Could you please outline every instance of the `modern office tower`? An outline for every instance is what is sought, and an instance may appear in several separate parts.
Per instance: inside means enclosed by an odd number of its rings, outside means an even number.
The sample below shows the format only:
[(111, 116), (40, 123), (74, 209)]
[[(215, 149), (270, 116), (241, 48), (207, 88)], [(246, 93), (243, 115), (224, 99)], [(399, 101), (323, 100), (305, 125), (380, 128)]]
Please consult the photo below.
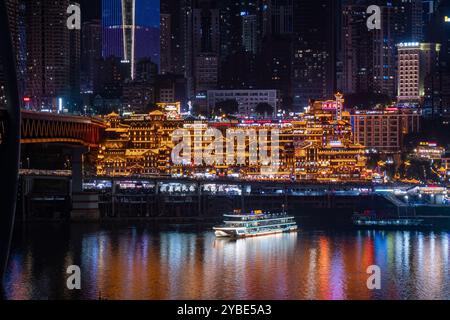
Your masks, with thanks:
[(26, 86), (27, 64), (27, 55), (26, 32), (26, 9), (25, 2), (19, 0), (18, 27), (18, 38), (17, 65), (18, 71), (17, 75), (19, 84), (19, 93), (22, 98), (25, 91)]
[(44, 109), (54, 111), (58, 111), (67, 106), (67, 102), (70, 97), (71, 45), (71, 37), (70, 32), (75, 30), (69, 30), (66, 25), (67, 16), (66, 11), (70, 3), (69, 0), (63, 0), (59, 1), (27, 1), (26, 8), (27, 60), (27, 70), (26, 95), (29, 100), (29, 107), (36, 110)]
[(187, 104), (186, 103), (186, 83), (185, 79), (183, 75), (173, 74), (167, 74), (163, 75), (158, 75), (155, 86), (156, 102), (161, 103), (170, 103), (179, 102), (183, 105)]
[(242, 50), (243, 44), (242, 33), (243, 25), (242, 16), (254, 13), (243, 3), (247, 1), (241, 1), (227, 0), (218, 1), (218, 9), (220, 13), (220, 58), (222, 62), (230, 56)]
[(293, 73), (292, 68), (296, 66), (293, 60), (293, 43), (291, 35), (285, 35), (275, 34), (267, 36), (263, 42), (264, 51), (260, 54), (262, 56), (258, 66), (261, 70), (261, 79), (258, 88), (265, 89), (274, 89), (280, 91), (282, 101), (285, 102), (292, 96), (292, 89)]
[(250, 52), (253, 54), (257, 54), (258, 42), (258, 31), (257, 14), (249, 14), (243, 11), (242, 16), (242, 43), (244, 48), (246, 52)]
[(411, 41), (424, 41), (424, 27), (423, 4), (424, 0), (411, 0), (411, 29), (412, 37)]
[(150, 58), (159, 65), (160, 61), (160, 4), (159, 0), (102, 0), (103, 52), (103, 58), (114, 56), (120, 58), (123, 62), (128, 64), (130, 69), (130, 78), (134, 80), (135, 72), (136, 62), (143, 58)]
[(9, 24), (11, 35), (12, 43), (17, 57), (18, 54), (19, 42), (19, 35), (20, 29), (19, 31), (20, 21), (20, 9), (21, 1), (17, 0), (6, 0), (7, 9), (8, 13)]
[(185, 32), (186, 36), (185, 51), (185, 76), (187, 80), (187, 87), (188, 97), (192, 99), (196, 97), (205, 97), (206, 90), (215, 89), (217, 85), (218, 69), (219, 65), (218, 61), (220, 52), (220, 12), (213, 1), (200, 0), (198, 1), (192, 1), (189, 5), (185, 7), (186, 11)]
[(136, 69), (136, 79), (139, 80), (144, 81), (155, 82), (156, 78), (158, 74), (158, 68), (157, 64), (152, 61), (151, 59), (147, 58), (146, 59), (142, 59), (137, 62)]
[(102, 96), (117, 97), (121, 97), (121, 85), (123, 81), (127, 78), (127, 73), (128, 71), (120, 61), (120, 59), (112, 56), (103, 60), (99, 64), (99, 69), (96, 75), (94, 86), (94, 93)]
[(269, 8), (271, 16), (271, 22), (270, 20), (271, 30), (271, 34), (292, 34), (294, 30), (294, 2), (298, 2), (293, 0), (271, 0)]
[(83, 23), (82, 27), (81, 64), (81, 91), (85, 93), (92, 93), (94, 89), (95, 74), (98, 69), (98, 65), (102, 56), (102, 37), (101, 24), (100, 20), (91, 20)]
[(202, 53), (196, 56), (195, 67), (195, 86), (197, 95), (204, 95), (208, 90), (215, 89), (218, 84), (218, 78), (219, 60), (217, 55), (215, 54)]
[[(19, 0), (6, 0), (6, 5), (8, 13), (9, 25), (11, 36), (12, 44), (15, 51), (16, 61), (19, 61), (20, 47), (21, 43), (19, 40), (20, 25), (19, 4)], [(5, 87), (5, 81), (3, 71), (3, 61), (0, 60), (0, 108), (6, 104)], [(18, 77), (20, 77), (20, 68), (18, 68)]]
[(131, 112), (139, 114), (147, 113), (155, 102), (155, 88), (154, 84), (146, 81), (134, 80), (128, 80), (123, 84), (122, 99), (122, 107), (125, 112)]
[(190, 5), (191, 0), (161, 0), (161, 65), (160, 69), (162, 74), (172, 73), (179, 74), (184, 74), (185, 66), (185, 45), (186, 7)]
[(272, 106), (275, 114), (279, 107), (279, 96), (277, 90), (210, 90), (207, 92), (208, 106), (208, 110), (213, 110), (219, 102), (230, 100), (237, 100), (239, 107), (239, 114), (242, 116), (256, 116), (256, 106), (261, 103), (266, 103)]
[(438, 113), (447, 117), (450, 116), (450, 0), (441, 0), (432, 19), (432, 36), (428, 41), (442, 44), (441, 57), (441, 91), (440, 95), (441, 103)]
[(336, 65), (337, 33), (340, 29), (338, 22), (338, 17), (340, 5), (338, 1), (326, 0), (308, 1), (310, 0), (298, 0), (294, 2), (294, 15), (295, 17), (293, 27), (294, 33), (292, 71), (292, 95), (294, 108), (299, 110), (308, 106), (309, 99), (326, 99), (332, 96), (336, 89)]
[[(426, 93), (426, 87), (433, 86), (433, 78), (438, 76), (439, 64), (439, 56), (441, 45), (429, 43), (413, 43), (402, 43), (398, 44), (398, 100), (399, 104), (418, 105), (422, 103)], [(439, 88), (434, 88), (433, 92)]]
[[(394, 30), (398, 31), (398, 35), (402, 34), (406, 35), (406, 31), (400, 31), (402, 27), (406, 25), (402, 21), (398, 23), (397, 19), (403, 19), (404, 16), (403, 9), (396, 6), (381, 6), (381, 29), (377, 29), (371, 30), (372, 40), (372, 64), (373, 86), (372, 91), (378, 94), (385, 95), (394, 98), (396, 93), (396, 50), (395, 45), (400, 38), (396, 36)], [(397, 28), (393, 26), (398, 25)]]
[(257, 58), (263, 51), (262, 44), (262, 35), (261, 14), (260, 5), (261, 1), (257, 0), (243, 0), (239, 1), (231, 0), (218, 1), (218, 7), (220, 11), (220, 32), (221, 38), (219, 59), (220, 63), (219, 67), (220, 71), (218, 88), (225, 89), (243, 89), (254, 88), (257, 82), (257, 76), (254, 72)]
[[(81, 31), (74, 29), (69, 31), (69, 55), (70, 59), (69, 64), (70, 64), (69, 73), (69, 99), (67, 105), (69, 111), (81, 111), (81, 95), (80, 93), (81, 87)], [(79, 4), (72, 1), (70, 3), (79, 6)]]
[(342, 90), (346, 94), (367, 93), (372, 91), (372, 62), (372, 48), (373, 44), (372, 35), (368, 30), (366, 23), (368, 16), (366, 12), (368, 6), (362, 5), (353, 5), (344, 6), (342, 13), (342, 54), (341, 56), (343, 68)]
[(171, 27), (172, 23), (171, 22), (172, 18), (170, 14), (161, 13), (161, 36), (160, 40), (161, 46), (160, 66), (161, 74), (171, 73), (173, 68), (172, 65), (172, 46), (171, 35), (172, 37)]
[[(423, 37), (422, 8), (422, 2), (418, 0), (409, 0), (405, 1), (397, 0), (390, 1), (380, 0), (376, 1), (354, 0), (343, 6), (342, 15), (342, 36), (341, 40), (343, 73), (342, 88), (345, 93), (361, 94), (367, 92), (380, 94), (393, 98), (397, 95), (397, 53), (396, 44), (403, 42), (420, 42)], [(367, 7), (372, 4), (381, 6), (381, 28), (371, 30), (367, 29), (367, 20), (369, 16), (366, 12)]]
[(436, 43), (440, 43), (442, 46), (441, 59), (441, 63), (444, 68), (450, 68), (450, 0), (442, 0), (436, 8), (432, 14), (430, 20), (427, 37), (428, 42)]

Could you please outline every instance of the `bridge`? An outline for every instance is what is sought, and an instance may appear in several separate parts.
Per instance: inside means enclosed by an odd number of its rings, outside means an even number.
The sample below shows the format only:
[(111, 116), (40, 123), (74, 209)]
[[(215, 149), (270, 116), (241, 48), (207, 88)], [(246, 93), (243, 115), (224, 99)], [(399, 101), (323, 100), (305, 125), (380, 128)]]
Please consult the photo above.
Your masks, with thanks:
[[(29, 144), (57, 144), (69, 147), (72, 153), (71, 170), (71, 191), (73, 212), (79, 212), (83, 213), (86, 205), (84, 203), (89, 199), (90, 195), (83, 194), (83, 154), (87, 152), (90, 148), (99, 146), (106, 124), (102, 121), (98, 119), (87, 117), (27, 111), (22, 110), (20, 113), (21, 118), (20, 125), (20, 142), (22, 145)], [(18, 132), (15, 133), (16, 137), (8, 137), (9, 132), (10, 120), (8, 112), (0, 109), (0, 152), (3, 153), (8, 140), (17, 140), (18, 136)]]
[[(106, 126), (102, 121), (94, 118), (78, 116), (47, 113), (28, 111), (21, 111), (21, 144), (40, 143), (58, 143), (67, 144), (75, 146), (94, 147), (99, 145), (102, 133)], [(7, 133), (8, 117), (7, 112), (0, 109), (0, 144), (4, 141)]]

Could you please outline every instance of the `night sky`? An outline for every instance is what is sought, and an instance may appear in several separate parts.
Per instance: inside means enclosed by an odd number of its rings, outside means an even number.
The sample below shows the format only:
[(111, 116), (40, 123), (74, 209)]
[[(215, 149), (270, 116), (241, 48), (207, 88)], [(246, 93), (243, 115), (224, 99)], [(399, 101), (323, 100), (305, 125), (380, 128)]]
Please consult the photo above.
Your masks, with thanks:
[[(159, 28), (160, 20), (159, 16), (160, 10), (160, 0), (136, 0), (136, 14), (137, 24), (144, 26), (148, 26), (155, 27)], [(101, 19), (101, 12), (102, 0), (79, 0), (81, 6), (82, 12), (82, 20), (86, 21), (94, 19)], [(119, 0), (113, 0), (116, 1), (121, 1)]]
[(94, 19), (101, 19), (101, 0), (79, 0), (81, 8), (82, 14), (82, 20), (84, 21), (88, 21)]

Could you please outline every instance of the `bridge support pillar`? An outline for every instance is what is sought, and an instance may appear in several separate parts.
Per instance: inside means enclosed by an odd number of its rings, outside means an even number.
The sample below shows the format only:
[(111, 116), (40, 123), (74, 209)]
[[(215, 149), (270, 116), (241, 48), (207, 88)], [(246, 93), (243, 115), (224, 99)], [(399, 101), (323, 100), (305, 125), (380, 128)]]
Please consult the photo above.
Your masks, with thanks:
[(73, 194), (74, 193), (79, 193), (83, 191), (82, 185), (83, 183), (83, 154), (87, 152), (87, 148), (81, 147), (77, 148), (72, 149), (72, 164), (71, 162), (72, 170), (72, 183), (71, 185)]
[(88, 221), (97, 220), (100, 218), (99, 203), (99, 195), (95, 193), (85, 192), (83, 190), (83, 154), (89, 151), (85, 148), (75, 148), (72, 152), (72, 183), (71, 187), (72, 191), (72, 203), (71, 220), (76, 221)]

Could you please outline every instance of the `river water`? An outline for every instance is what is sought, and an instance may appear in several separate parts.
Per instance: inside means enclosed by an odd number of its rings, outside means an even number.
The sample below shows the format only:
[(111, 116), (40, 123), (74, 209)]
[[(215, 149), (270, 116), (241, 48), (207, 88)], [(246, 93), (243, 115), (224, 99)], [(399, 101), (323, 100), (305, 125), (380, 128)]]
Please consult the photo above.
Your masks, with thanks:
[[(140, 226), (100, 226), (84, 224), (67, 226), (42, 224), (23, 227), (16, 230), (5, 286), (6, 298), (11, 299), (294, 299), (450, 299), (450, 231), (425, 232), (411, 231), (363, 231), (353, 230), (331, 231), (315, 229), (302, 229), (297, 233), (285, 234), (238, 240), (218, 240), (209, 229), (169, 228), (162, 230)], [(67, 290), (67, 268), (71, 265), (79, 265), (81, 272), (81, 290)], [(373, 290), (367, 288), (367, 268), (373, 264), (380, 267), (381, 288)]]

